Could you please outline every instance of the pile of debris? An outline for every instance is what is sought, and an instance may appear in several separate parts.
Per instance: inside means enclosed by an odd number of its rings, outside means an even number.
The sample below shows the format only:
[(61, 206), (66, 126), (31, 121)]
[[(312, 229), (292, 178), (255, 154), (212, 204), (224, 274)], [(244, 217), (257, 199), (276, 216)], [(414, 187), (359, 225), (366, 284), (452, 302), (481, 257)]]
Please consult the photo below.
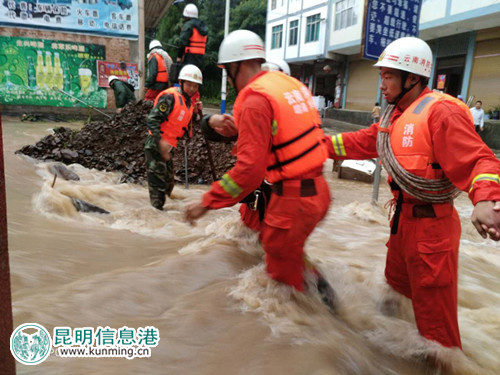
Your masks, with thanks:
[[(93, 168), (106, 171), (117, 171), (122, 173), (121, 182), (145, 184), (146, 180), (146, 175), (144, 151), (144, 144), (147, 134), (146, 118), (152, 107), (152, 103), (148, 101), (140, 101), (136, 103), (130, 103), (118, 114), (108, 121), (94, 121), (86, 124), (82, 129), (77, 131), (63, 127), (54, 128), (54, 134), (46, 136), (34, 145), (25, 146), (16, 152), (44, 161), (58, 161), (68, 164), (78, 163), (87, 168)], [(188, 160), (188, 178), (190, 183), (211, 183), (213, 179), (208, 157), (207, 142), (202, 135), (199, 122), (194, 122), (193, 127), (193, 137), (186, 141)], [(234, 165), (235, 159), (230, 152), (233, 144), (216, 143), (210, 142), (210, 148), (213, 156), (216, 177), (219, 178)], [(179, 182), (185, 182), (184, 144), (181, 140), (174, 154), (175, 179)]]

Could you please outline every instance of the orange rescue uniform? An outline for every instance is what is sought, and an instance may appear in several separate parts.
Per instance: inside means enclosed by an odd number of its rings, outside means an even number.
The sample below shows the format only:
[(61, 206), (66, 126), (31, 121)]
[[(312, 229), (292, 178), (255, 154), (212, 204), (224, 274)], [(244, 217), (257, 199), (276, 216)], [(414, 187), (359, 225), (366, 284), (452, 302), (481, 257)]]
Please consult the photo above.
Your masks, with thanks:
[(189, 39), (189, 45), (185, 47), (185, 54), (197, 54), (204, 55), (205, 53), (206, 44), (208, 35), (201, 35), (197, 28), (193, 27), (191, 36)]
[[(461, 231), (460, 220), (452, 202), (437, 204), (422, 201), (400, 190), (396, 184), (389, 182), (396, 201), (399, 196), (400, 204), (391, 222), (391, 234), (387, 245), (388, 249), (385, 274), (387, 281), (394, 289), (412, 300), (417, 326), (422, 336), (438, 342), (447, 347), (461, 347), (457, 316), (457, 288), (458, 250)], [(480, 138), (475, 131), (468, 108), (451, 96), (434, 93), (426, 87), (416, 100), (403, 113), (398, 106), (392, 116), (389, 130), (391, 144), (395, 156), (405, 169), (422, 177), (435, 179), (445, 176), (460, 190), (467, 191), (473, 204), (482, 201), (500, 201), (500, 162)], [(373, 124), (368, 128), (357, 132), (337, 134), (328, 143), (330, 156), (335, 159), (365, 159), (377, 157), (376, 142), (379, 124)]]
[(239, 94), (234, 107), (234, 115), (238, 133), (237, 161), (234, 167), (218, 181), (213, 183), (211, 190), (203, 195), (203, 206), (213, 209), (232, 206), (256, 189), (264, 179), (273, 183), (271, 197), (261, 226), (260, 239), (266, 254), (267, 271), (271, 277), (294, 287), (300, 291), (304, 290), (303, 274), (305, 267), (303, 256), (304, 242), (327, 212), (330, 202), (330, 194), (328, 186), (322, 175), (322, 166), (328, 154), (323, 141), (323, 133), (319, 126), (320, 120), (309, 91), (298, 81), (280, 72), (261, 72), (255, 76)]
[(190, 124), (194, 108), (193, 104), (188, 107), (183, 96), (180, 92), (180, 88), (172, 87), (160, 93), (156, 98), (154, 102), (154, 108), (157, 104), (159, 99), (162, 95), (172, 95), (174, 98), (174, 105), (171, 112), (168, 117), (168, 120), (163, 122), (160, 126), (160, 130), (161, 138), (173, 147), (177, 147), (178, 140), (182, 138), (187, 132), (191, 138), (192, 134), (192, 130)]
[[(163, 58), (161, 54), (155, 52), (150, 55), (148, 59), (148, 64), (151, 59), (155, 59), (157, 63), (157, 74), (155, 80), (157, 82), (168, 84), (168, 79), (169, 79), (167, 67)], [(145, 100), (155, 100), (162, 90), (157, 90), (149, 88), (146, 92), (145, 96)]]
[(156, 82), (168, 83), (168, 72), (163, 56), (158, 53), (154, 53), (149, 56), (148, 63), (150, 59), (155, 58), (157, 62), (157, 66), (158, 68), (156, 78)]

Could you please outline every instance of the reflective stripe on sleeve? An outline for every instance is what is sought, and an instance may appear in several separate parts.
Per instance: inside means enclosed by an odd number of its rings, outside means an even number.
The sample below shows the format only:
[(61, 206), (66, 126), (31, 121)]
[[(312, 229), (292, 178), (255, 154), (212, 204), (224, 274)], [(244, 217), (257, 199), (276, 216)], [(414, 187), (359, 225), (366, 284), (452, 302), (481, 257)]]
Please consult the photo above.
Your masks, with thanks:
[(219, 182), (219, 183), (225, 192), (229, 194), (231, 197), (235, 198), (243, 192), (243, 189), (232, 179), (230, 175), (226, 173), (226, 175), (225, 173)]
[(473, 180), (471, 184), (471, 186), (469, 190), (469, 193), (473, 190), (474, 186), (475, 183), (479, 181), (483, 181), (485, 180), (495, 182), (499, 184), (500, 184), (500, 178), (498, 174), (478, 174)]
[(345, 148), (343, 142), (342, 134), (338, 134), (333, 136), (332, 137), (332, 141), (334, 150), (336, 155), (341, 156), (346, 156), (346, 153)]

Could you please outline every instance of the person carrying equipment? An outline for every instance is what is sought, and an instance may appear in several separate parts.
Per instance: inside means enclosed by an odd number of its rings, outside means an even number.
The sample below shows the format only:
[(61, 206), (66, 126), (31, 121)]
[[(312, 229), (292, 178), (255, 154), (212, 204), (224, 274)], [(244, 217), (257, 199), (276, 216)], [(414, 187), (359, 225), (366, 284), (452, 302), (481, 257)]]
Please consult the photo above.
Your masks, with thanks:
[(193, 4), (187, 4), (183, 10), (184, 23), (181, 30), (180, 39), (180, 45), (178, 49), (177, 62), (182, 62), (183, 65), (190, 64), (195, 64), (201, 71), (204, 68), (203, 59), (205, 52), (208, 35), (208, 29), (204, 22), (198, 18), (198, 8)]
[(147, 75), (145, 83), (147, 90), (145, 96), (145, 100), (155, 100), (158, 94), (169, 87), (169, 75), (172, 64), (172, 60), (168, 53), (163, 48), (161, 43), (157, 40), (152, 40), (149, 45), (149, 52), (147, 56), (148, 64)]
[(389, 104), (380, 121), (361, 131), (334, 135), (328, 143), (331, 157), (337, 159), (366, 159), (379, 157), (388, 173), (395, 211), (391, 223), (385, 272), (387, 282), (394, 290), (411, 299), (418, 329), (421, 335), (446, 347), (462, 347), (457, 318), (457, 288), (458, 252), (461, 230), (460, 220), (452, 202), (461, 190), (467, 192), (474, 206), (472, 221), (479, 233), (485, 238), (489, 235), (495, 241), (500, 240), (500, 162), (476, 133), (469, 109), (463, 102), (449, 95), (431, 91), (427, 86), (432, 69), (433, 57), (430, 47), (422, 40), (411, 36), (395, 40), (387, 46), (374, 66), (380, 69), (380, 89)]
[(223, 41), (219, 50), (218, 66), (226, 69), (230, 83), (238, 92), (234, 108), (234, 122), (238, 131), (237, 160), (235, 166), (218, 181), (213, 183), (210, 191), (204, 194), (200, 201), (190, 203), (185, 210), (186, 220), (192, 223), (211, 209), (233, 206), (256, 189), (264, 179), (272, 184), (271, 198), (260, 227), (260, 240), (266, 253), (266, 270), (271, 278), (289, 285), (300, 291), (305, 291), (304, 274), (306, 267), (303, 250), (305, 242), (316, 226), (324, 218), (330, 203), (330, 192), (322, 173), (323, 165), (328, 155), (324, 142), (324, 134), (320, 127), (321, 122), (310, 92), (301, 82), (280, 72), (261, 71), (261, 64), (265, 61), (264, 44), (259, 35), (247, 30), (238, 30), (229, 34)]
[[(195, 105), (190, 98), (197, 92), (203, 80), (201, 71), (195, 65), (186, 65), (179, 73), (179, 87), (173, 87), (165, 90), (156, 97), (153, 108), (147, 118), (148, 136), (145, 143), (145, 153), (148, 184), (151, 205), (158, 210), (162, 210), (165, 203), (166, 195), (170, 196), (174, 186), (174, 173), (172, 155), (173, 149), (177, 147), (178, 141), (185, 135), (192, 136), (191, 121)], [(202, 106), (200, 101), (197, 105)]]

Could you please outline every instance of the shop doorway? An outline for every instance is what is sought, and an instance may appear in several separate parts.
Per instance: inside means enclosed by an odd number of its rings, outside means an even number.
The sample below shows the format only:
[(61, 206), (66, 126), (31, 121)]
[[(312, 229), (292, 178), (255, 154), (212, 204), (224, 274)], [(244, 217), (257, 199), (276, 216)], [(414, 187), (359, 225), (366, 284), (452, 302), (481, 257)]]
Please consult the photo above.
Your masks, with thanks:
[(463, 56), (456, 56), (437, 59), (437, 66), (434, 84), (432, 88), (440, 90), (452, 96), (456, 97), (461, 93), (462, 89), (465, 61), (465, 55)]

